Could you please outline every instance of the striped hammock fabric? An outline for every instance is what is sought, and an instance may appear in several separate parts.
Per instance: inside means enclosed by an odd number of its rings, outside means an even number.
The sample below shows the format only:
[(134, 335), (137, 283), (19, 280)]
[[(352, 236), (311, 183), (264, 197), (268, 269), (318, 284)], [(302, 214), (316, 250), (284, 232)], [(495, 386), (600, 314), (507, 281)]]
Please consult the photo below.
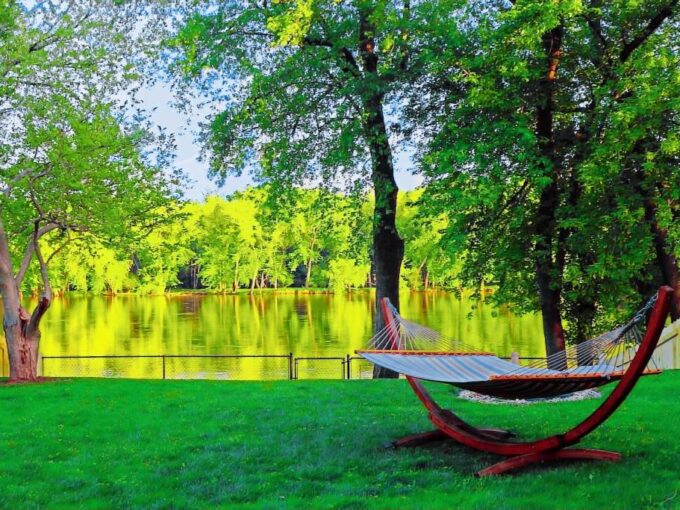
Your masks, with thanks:
[[(482, 381), (487, 381), (498, 376), (511, 376), (517, 371), (518, 365), (489, 354), (442, 353), (411, 351), (377, 351), (363, 350), (357, 352), (368, 361), (393, 371), (421, 379), (439, 382), (452, 383), (464, 383)], [(604, 364), (598, 364), (596, 371), (591, 370), (596, 367), (577, 367), (563, 371), (558, 371), (545, 368), (533, 368), (529, 367), (523, 372), (522, 376), (538, 376), (565, 377), (595, 373), (605, 376), (613, 374), (619, 371), (615, 366)]]

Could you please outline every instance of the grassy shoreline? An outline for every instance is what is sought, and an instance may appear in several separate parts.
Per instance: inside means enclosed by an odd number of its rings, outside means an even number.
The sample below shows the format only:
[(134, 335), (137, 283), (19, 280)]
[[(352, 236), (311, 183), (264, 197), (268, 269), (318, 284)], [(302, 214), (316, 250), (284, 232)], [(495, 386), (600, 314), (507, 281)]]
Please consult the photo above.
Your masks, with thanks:
[[(363, 293), (375, 293), (375, 287), (366, 287), (347, 289), (340, 291), (332, 288), (320, 287), (284, 287), (268, 288), (256, 288), (252, 291), (248, 288), (240, 288), (235, 291), (220, 291), (206, 288), (199, 289), (172, 288), (160, 293), (145, 294), (133, 291), (124, 291), (116, 293), (95, 293), (88, 291), (73, 291), (57, 294), (59, 298), (98, 296), (119, 297), (161, 297), (204, 296), (273, 295), (324, 295)], [(403, 291), (415, 294), (434, 294), (441, 293), (460, 294), (466, 296), (472, 295), (473, 291), (468, 289), (443, 288), (423, 289), (414, 289), (404, 288)], [(492, 290), (487, 289), (484, 295), (491, 294)], [(29, 297), (35, 300), (38, 296), (34, 295)]]
[[(0, 444), (4, 455), (0, 471), (0, 508), (509, 508), (680, 508), (680, 426), (675, 416), (680, 415), (680, 371), (671, 371), (657, 377), (644, 379), (621, 408), (608, 422), (585, 440), (582, 446), (616, 450), (625, 454), (622, 463), (577, 463), (526, 470), (515, 475), (483, 480), (473, 478), (474, 471), (498, 459), (447, 442), (420, 449), (385, 450), (381, 446), (395, 437), (431, 429), (424, 412), (403, 381), (218, 382), (202, 381), (64, 380), (43, 385), (0, 386)], [(436, 385), (432, 388), (476, 424), (508, 427), (530, 437), (557, 432), (585, 416), (599, 401), (570, 402), (527, 406), (493, 406), (457, 400), (449, 388)]]

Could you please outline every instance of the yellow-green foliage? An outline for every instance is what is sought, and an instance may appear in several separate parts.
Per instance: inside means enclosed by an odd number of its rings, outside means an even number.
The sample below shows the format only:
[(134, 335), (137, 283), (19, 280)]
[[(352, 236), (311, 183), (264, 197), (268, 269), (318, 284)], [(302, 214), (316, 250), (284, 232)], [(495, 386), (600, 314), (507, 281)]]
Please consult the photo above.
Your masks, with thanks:
[[(338, 290), (367, 286), (371, 266), (371, 199), (369, 195), (358, 198), (339, 195), (320, 190), (295, 189), (294, 198), (283, 206), (273, 207), (269, 201), (268, 188), (251, 188), (229, 197), (208, 196), (203, 203), (190, 202), (182, 205), (178, 212), (158, 211), (156, 215), (166, 219), (147, 232), (141, 233), (135, 241), (117, 245), (105, 244), (93, 235), (82, 235), (63, 247), (59, 236), (47, 236), (43, 242), (45, 254), (52, 257), (50, 271), (55, 288), (62, 292), (70, 290), (113, 293), (132, 291), (144, 294), (161, 294), (180, 284), (179, 275), (190, 267), (196, 268), (201, 283), (209, 289), (225, 293), (247, 286), (285, 287), (295, 283)], [(405, 240), (406, 252), (402, 273), (404, 285), (412, 289), (455, 285), (455, 262), (439, 244), (442, 229), (447, 225), (442, 215), (436, 219), (420, 217), (418, 203), (423, 191), (417, 190), (399, 195), (399, 228)], [(28, 289), (38, 287), (40, 280), (35, 267), (24, 285)]]

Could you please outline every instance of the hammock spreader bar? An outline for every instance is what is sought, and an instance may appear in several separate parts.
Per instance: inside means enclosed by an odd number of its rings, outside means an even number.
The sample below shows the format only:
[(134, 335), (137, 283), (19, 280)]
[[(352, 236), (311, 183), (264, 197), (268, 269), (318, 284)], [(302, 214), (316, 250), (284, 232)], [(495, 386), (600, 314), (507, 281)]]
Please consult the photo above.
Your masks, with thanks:
[[(632, 356), (624, 341), (617, 341), (615, 346), (608, 346), (605, 352), (616, 353), (615, 362), (620, 360), (625, 369), (618, 373), (609, 373), (610, 380), (619, 381), (615, 388), (596, 410), (576, 426), (563, 433), (532, 441), (518, 441), (512, 432), (496, 429), (478, 428), (466, 422), (451, 411), (441, 408), (427, 391), (419, 378), (406, 375), (406, 379), (416, 395), (428, 411), (428, 415), (437, 430), (406, 437), (394, 442), (394, 447), (413, 446), (444, 438), (450, 438), (471, 448), (508, 457), (509, 458), (477, 472), (478, 476), (497, 475), (532, 464), (565, 459), (590, 459), (616, 461), (620, 459), (620, 454), (603, 450), (571, 448), (608, 419), (628, 396), (641, 376), (646, 372), (651, 372), (647, 368), (660, 337), (668, 313), (673, 290), (665, 285), (659, 289), (655, 302), (651, 303), (643, 315), (649, 317), (639, 345)], [(381, 300), (381, 309), (392, 344), (396, 347), (403, 347), (398, 336), (397, 314), (393, 314), (388, 299)], [(644, 318), (630, 322), (642, 324)], [(541, 379), (540, 384), (545, 386), (547, 382)], [(418, 359), (417, 355), (409, 359)]]

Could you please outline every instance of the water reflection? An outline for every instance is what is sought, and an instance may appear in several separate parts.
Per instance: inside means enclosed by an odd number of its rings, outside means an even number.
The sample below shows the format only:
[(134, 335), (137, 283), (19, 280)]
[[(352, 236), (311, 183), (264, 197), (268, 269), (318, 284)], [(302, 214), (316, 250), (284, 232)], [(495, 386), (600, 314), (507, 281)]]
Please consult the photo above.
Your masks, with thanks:
[[(68, 296), (55, 301), (44, 321), (42, 351), (44, 356), (232, 355), (286, 355), (293, 352), (295, 357), (344, 357), (365, 346), (372, 329), (374, 298), (373, 292), (357, 292), (345, 295), (288, 293), (284, 294), (265, 293), (252, 295), (184, 295), (151, 297), (129, 296)], [(402, 300), (402, 315), (441, 331), (446, 336), (459, 339), (480, 349), (504, 355), (517, 351), (523, 356), (543, 356), (542, 329), (539, 315), (515, 316), (504, 308), (499, 309), (456, 297), (446, 292), (404, 293)], [(87, 360), (45, 360), (45, 375), (117, 376), (158, 378), (163, 376), (176, 378), (203, 377), (245, 379), (286, 378), (289, 368), (287, 358), (219, 358), (122, 358), (108, 359), (94, 358)], [(298, 364), (300, 377), (340, 377), (342, 366), (338, 360), (311, 362), (300, 360)], [(665, 346), (677, 366), (678, 350), (676, 341)], [(355, 361), (353, 370), (368, 370)]]

